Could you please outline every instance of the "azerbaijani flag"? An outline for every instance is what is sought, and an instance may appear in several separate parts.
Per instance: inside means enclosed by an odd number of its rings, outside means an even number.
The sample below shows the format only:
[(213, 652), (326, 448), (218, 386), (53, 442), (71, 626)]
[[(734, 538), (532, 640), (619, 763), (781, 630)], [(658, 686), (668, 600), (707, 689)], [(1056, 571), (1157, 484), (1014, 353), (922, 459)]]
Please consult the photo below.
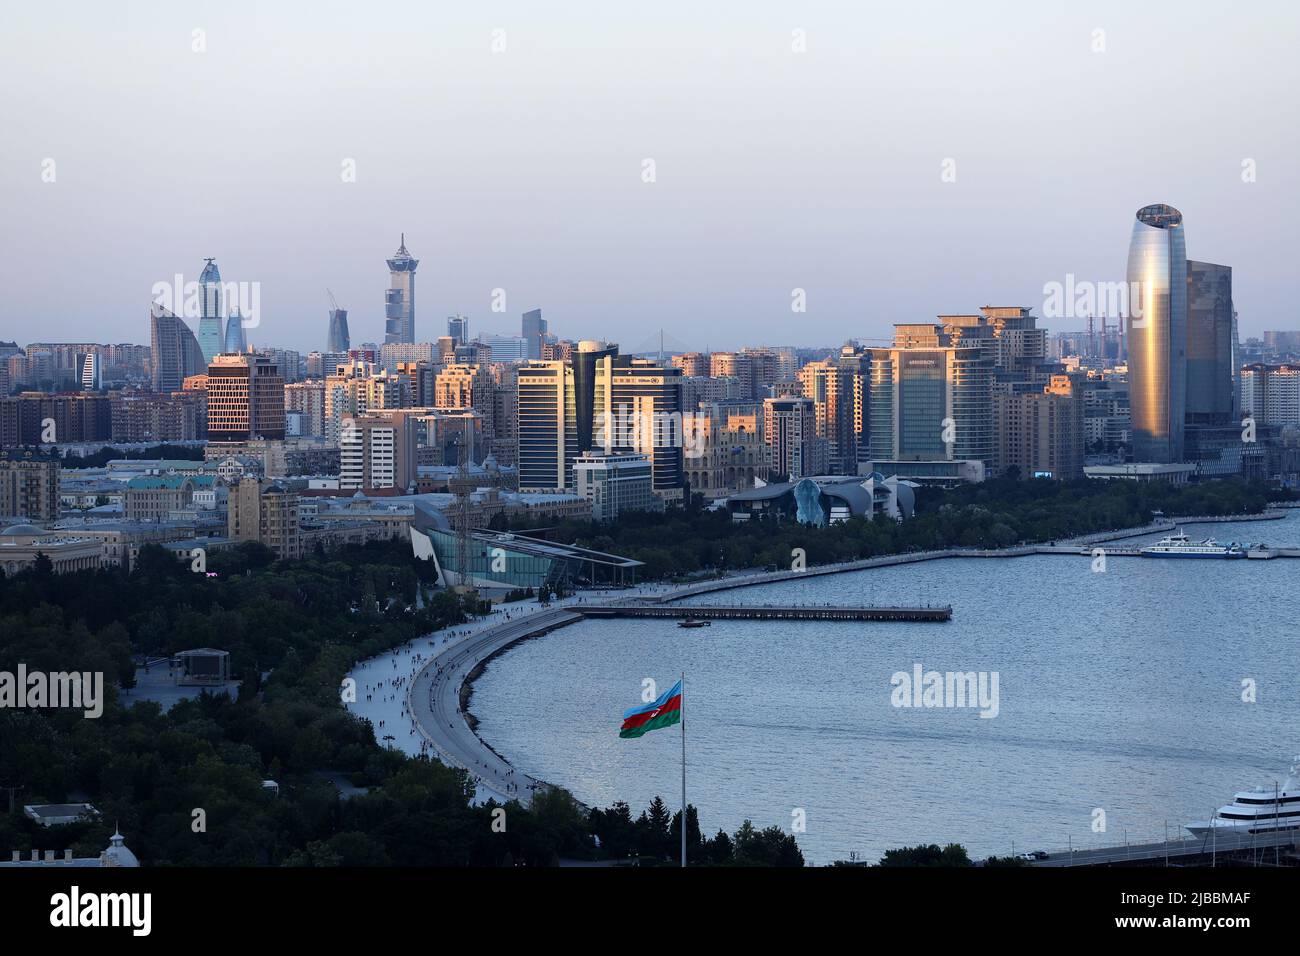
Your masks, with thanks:
[(649, 731), (680, 723), (681, 716), (682, 690), (680, 679), (675, 685), (653, 702), (625, 711), (623, 724), (620, 733), (620, 738), (637, 738)]

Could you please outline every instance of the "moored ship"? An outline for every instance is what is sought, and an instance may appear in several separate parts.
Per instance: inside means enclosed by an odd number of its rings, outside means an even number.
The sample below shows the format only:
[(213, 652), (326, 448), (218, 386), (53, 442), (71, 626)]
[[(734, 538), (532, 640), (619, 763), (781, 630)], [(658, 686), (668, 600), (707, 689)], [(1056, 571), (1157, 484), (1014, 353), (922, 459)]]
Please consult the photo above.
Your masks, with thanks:
[(1143, 557), (1215, 558), (1241, 558), (1245, 556), (1247, 549), (1236, 543), (1222, 544), (1210, 538), (1200, 542), (1193, 542), (1186, 533), (1176, 532), (1163, 538), (1155, 544), (1141, 548), (1139, 552)]
[(1186, 828), (1197, 836), (1203, 836), (1211, 832), (1258, 833), (1300, 829), (1300, 757), (1296, 757), (1285, 782), (1279, 786), (1257, 788), (1236, 793), (1232, 804), (1221, 807), (1211, 820), (1187, 824)]

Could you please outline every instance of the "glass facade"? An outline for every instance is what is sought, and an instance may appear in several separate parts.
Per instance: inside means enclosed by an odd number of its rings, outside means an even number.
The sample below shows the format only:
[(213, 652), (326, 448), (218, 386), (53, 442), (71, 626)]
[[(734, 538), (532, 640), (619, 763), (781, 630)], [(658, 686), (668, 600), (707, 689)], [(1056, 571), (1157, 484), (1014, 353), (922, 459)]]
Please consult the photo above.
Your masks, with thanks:
[(1182, 214), (1172, 206), (1157, 203), (1138, 209), (1129, 248), (1127, 275), (1130, 299), (1126, 327), (1128, 346), (1133, 459), (1142, 462), (1170, 463), (1183, 461), (1186, 400), (1187, 318), (1187, 260)]

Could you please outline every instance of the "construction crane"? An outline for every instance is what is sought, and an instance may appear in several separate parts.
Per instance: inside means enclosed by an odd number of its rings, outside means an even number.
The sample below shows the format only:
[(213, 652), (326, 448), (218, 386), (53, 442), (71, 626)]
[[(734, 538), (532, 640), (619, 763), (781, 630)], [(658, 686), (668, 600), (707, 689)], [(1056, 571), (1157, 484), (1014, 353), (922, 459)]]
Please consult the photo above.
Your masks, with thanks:
[(337, 302), (331, 290), (327, 288), (326, 291), (330, 301), (332, 311), (337, 312), (339, 309)]

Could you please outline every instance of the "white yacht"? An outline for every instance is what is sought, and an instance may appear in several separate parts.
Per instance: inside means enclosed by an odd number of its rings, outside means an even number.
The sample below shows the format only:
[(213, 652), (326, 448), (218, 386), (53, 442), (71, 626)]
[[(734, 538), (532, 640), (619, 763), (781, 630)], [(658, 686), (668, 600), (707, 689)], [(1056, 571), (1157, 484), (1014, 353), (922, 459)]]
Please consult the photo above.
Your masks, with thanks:
[(1187, 534), (1175, 531), (1155, 544), (1140, 549), (1139, 553), (1145, 557), (1235, 558), (1245, 557), (1246, 548), (1235, 543), (1221, 544), (1210, 538), (1200, 542), (1193, 542)]
[(1300, 829), (1300, 755), (1291, 767), (1286, 782), (1280, 785), (1264, 786), (1236, 793), (1232, 804), (1220, 808), (1212, 820), (1187, 824), (1186, 828), (1197, 836), (1203, 836), (1211, 832), (1262, 833), (1285, 830)]

